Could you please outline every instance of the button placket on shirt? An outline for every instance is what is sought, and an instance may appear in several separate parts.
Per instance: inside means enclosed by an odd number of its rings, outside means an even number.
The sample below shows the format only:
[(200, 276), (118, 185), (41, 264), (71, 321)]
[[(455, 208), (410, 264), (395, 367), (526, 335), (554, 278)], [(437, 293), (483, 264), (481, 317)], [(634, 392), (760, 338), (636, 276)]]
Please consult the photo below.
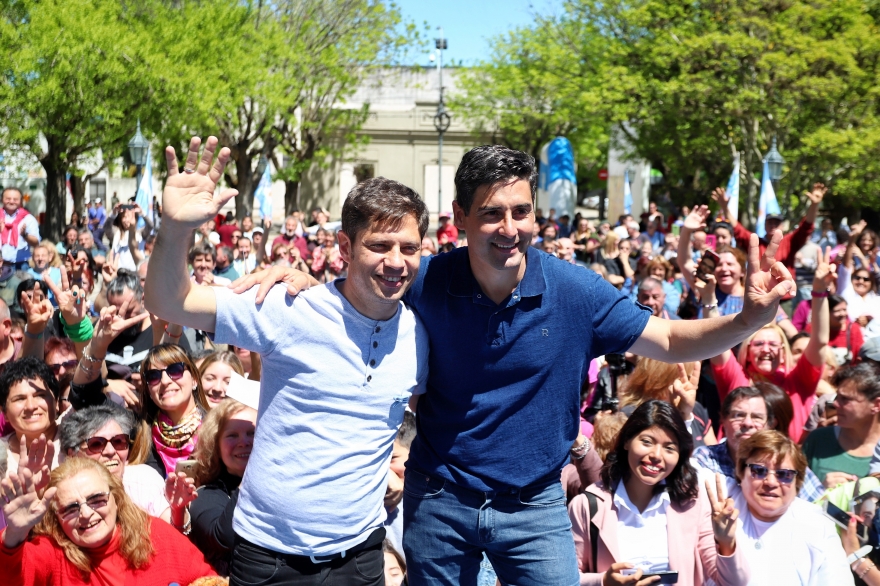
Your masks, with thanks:
[[(520, 289), (518, 284), (507, 304), (494, 312), (490, 318), (487, 333), (487, 343), (494, 347), (500, 347), (504, 341), (504, 323), (500, 316), (505, 310), (513, 308), (521, 299)], [(475, 296), (480, 299), (480, 293)]]
[(373, 330), (373, 332), (370, 338), (370, 353), (369, 353), (365, 379), (364, 386), (367, 386), (372, 380), (372, 376), (371, 372), (375, 367), (377, 363), (375, 350), (379, 347), (379, 342), (378, 338), (382, 328), (377, 325)]

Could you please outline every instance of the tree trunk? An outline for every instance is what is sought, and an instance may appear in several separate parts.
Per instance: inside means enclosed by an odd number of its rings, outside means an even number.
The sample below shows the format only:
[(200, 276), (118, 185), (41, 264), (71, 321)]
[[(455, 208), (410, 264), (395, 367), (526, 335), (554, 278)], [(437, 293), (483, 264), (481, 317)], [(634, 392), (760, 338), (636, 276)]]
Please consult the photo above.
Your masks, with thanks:
[[(70, 180), (71, 189), (74, 209), (79, 213), (81, 217), (85, 217), (85, 204), (84, 200), (85, 196), (85, 181), (83, 177), (72, 174)], [(109, 207), (108, 203), (104, 202), (105, 206)]]
[(45, 157), (40, 161), (46, 174), (46, 209), (44, 222), (41, 228), (42, 237), (57, 242), (61, 240), (66, 221), (65, 215), (66, 203), (66, 180), (67, 166), (62, 162), (61, 157), (50, 146), (49, 151)]
[(239, 156), (235, 161), (237, 183), (235, 187), (240, 194), (235, 198), (236, 213), (236, 217), (239, 221), (246, 216), (252, 216), (255, 184), (254, 183), (254, 173), (252, 165), (252, 158), (247, 153), (246, 149), (241, 149)]
[(285, 217), (290, 215), (299, 210), (300, 186), (300, 181), (286, 180), (285, 183)]

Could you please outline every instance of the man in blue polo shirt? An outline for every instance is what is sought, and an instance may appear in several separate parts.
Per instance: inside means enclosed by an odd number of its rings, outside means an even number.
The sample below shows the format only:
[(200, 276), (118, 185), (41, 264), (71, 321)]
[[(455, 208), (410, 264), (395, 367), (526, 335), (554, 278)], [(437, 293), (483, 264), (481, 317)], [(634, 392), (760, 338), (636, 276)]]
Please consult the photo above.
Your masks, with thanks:
[[(410, 582), (418, 585), (474, 585), (484, 551), (504, 584), (576, 586), (580, 580), (560, 476), (579, 429), (579, 392), (593, 357), (626, 351), (668, 362), (698, 361), (731, 348), (774, 318), (780, 298), (795, 287), (789, 272), (772, 257), (782, 235), (776, 233), (762, 260), (755, 237), (751, 247), (746, 299), (742, 313), (709, 320), (673, 321), (653, 317), (651, 310), (635, 304), (594, 273), (530, 248), (538, 172), (530, 155), (500, 146), (483, 146), (466, 153), (456, 173), (455, 225), (467, 234), (468, 246), (423, 261), (417, 279), (404, 299), (417, 313), (428, 331), (431, 349), (426, 393), (420, 397), (417, 414), (418, 432), (407, 463), (404, 500), (404, 542)], [(293, 272), (273, 271), (263, 276), (258, 301), (274, 280), (284, 277), (291, 290), (306, 283)], [(238, 285), (243, 290), (259, 279), (251, 278)]]

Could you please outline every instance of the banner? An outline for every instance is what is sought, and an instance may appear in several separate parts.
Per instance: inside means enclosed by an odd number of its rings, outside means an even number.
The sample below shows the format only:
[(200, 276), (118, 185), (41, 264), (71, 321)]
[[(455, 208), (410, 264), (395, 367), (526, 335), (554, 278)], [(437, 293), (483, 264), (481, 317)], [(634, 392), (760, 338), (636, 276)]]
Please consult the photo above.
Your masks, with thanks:
[[(150, 218), (155, 226), (155, 218), (153, 218), (153, 182), (151, 158), (151, 154), (148, 148), (146, 162), (142, 169), (143, 174), (138, 188), (135, 203), (140, 207), (143, 214)], [(138, 229), (143, 229), (144, 225), (143, 220), (139, 218), (138, 223)]]
[(633, 199), (632, 194), (629, 175), (626, 169), (624, 179), (624, 214), (632, 214)]
[(726, 188), (726, 194), (729, 199), (728, 207), (732, 217), (726, 219), (729, 221), (734, 220), (738, 220), (738, 209), (740, 189), (740, 158), (738, 152), (734, 159), (734, 165), (733, 170)]
[(271, 192), (272, 182), (269, 163), (267, 162), (263, 173), (254, 194), (254, 209), (259, 211), (262, 219), (272, 219), (272, 196)]
[(781, 212), (770, 177), (769, 166), (765, 159), (763, 167), (761, 191), (760, 194), (756, 233), (762, 238), (766, 237), (765, 222), (767, 214), (780, 214)]

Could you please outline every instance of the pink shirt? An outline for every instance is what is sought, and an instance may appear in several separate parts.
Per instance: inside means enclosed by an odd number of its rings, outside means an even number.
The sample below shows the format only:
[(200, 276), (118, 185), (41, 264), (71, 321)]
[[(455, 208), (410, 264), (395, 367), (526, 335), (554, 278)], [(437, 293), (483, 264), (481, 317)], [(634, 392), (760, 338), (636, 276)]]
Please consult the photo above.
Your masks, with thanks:
[[(792, 401), (794, 414), (789, 429), (789, 436), (795, 441), (799, 441), (815, 400), (815, 394), (818, 383), (821, 378), (824, 366), (813, 366), (805, 356), (801, 356), (794, 368), (786, 373), (782, 368), (768, 378), (768, 381), (782, 388)], [(723, 366), (711, 365), (721, 401), (734, 389), (741, 386), (751, 386), (752, 381), (744, 372), (742, 367), (732, 355)]]

